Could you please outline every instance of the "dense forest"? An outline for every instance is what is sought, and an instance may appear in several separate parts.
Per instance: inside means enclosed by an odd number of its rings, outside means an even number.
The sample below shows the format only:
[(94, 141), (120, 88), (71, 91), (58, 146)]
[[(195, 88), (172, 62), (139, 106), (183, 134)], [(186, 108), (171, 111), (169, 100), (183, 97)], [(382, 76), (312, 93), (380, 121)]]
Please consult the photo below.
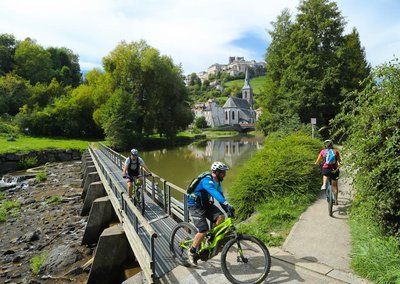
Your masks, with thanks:
[(108, 55), (103, 58), (103, 70), (92, 69), (82, 78), (77, 54), (66, 48), (51, 47), (46, 49), (30, 38), (18, 42), (11, 34), (0, 34), (0, 114), (2, 118), (1, 132), (10, 133), (20, 131), (30, 135), (90, 138), (107, 138), (116, 148), (124, 148), (133, 143), (132, 139), (155, 134), (172, 138), (179, 131), (186, 128), (193, 119), (188, 102), (188, 92), (184, 83), (181, 68), (173, 63), (170, 57), (159, 54), (158, 50), (150, 46), (144, 41), (128, 43), (122, 42)]

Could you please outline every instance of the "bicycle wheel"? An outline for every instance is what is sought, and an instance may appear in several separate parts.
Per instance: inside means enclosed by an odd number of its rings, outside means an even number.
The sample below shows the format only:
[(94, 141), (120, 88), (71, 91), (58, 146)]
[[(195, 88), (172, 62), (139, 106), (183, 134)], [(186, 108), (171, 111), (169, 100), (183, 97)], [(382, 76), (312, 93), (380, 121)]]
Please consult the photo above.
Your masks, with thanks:
[(221, 264), (222, 270), (227, 279), (233, 283), (238, 283), (242, 284), (247, 283), (261, 283), (267, 276), (270, 270), (271, 264), (271, 259), (269, 251), (262, 241), (253, 236), (247, 235), (239, 235), (239, 236), (228, 241), (224, 247), (221, 254)]
[(328, 184), (327, 192), (328, 204), (328, 208), (329, 216), (331, 216), (332, 218), (333, 212), (333, 206), (334, 200), (332, 188), (331, 184)]
[(187, 251), (190, 247), (194, 237), (198, 230), (191, 224), (186, 222), (181, 222), (176, 225), (173, 229), (171, 233), (170, 240), (170, 250), (173, 254), (173, 255), (181, 264), (186, 266), (190, 266), (190, 263), (188, 262)]

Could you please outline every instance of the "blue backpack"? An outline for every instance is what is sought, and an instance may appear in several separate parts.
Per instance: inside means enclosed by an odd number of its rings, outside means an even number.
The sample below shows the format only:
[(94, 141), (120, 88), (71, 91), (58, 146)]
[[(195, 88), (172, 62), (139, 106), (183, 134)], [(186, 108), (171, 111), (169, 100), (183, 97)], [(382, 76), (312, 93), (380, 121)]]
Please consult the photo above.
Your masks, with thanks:
[(336, 163), (336, 157), (335, 153), (333, 149), (327, 149), (324, 154), (325, 160), (325, 164), (330, 165), (335, 165)]

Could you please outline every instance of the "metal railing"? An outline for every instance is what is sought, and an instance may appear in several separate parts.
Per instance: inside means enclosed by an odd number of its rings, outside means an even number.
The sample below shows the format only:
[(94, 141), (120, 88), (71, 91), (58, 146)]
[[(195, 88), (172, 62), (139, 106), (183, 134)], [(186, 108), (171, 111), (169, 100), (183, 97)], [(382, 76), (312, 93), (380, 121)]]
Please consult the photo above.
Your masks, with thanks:
[[(187, 198), (186, 191), (180, 187), (164, 179), (153, 172), (152, 171), (152, 176), (144, 178), (144, 189), (147, 195), (156, 203), (163, 208), (164, 212), (165, 212), (173, 218), (182, 221), (189, 222), (189, 217), (187, 205)], [(127, 158), (119, 153), (100, 143), (99, 148), (121, 171), (121, 176), (124, 163)], [(180, 201), (172, 196), (172, 192), (174, 192), (176, 196), (181, 196)]]
[[(130, 245), (149, 283), (154, 283), (155, 267), (155, 252), (154, 242), (157, 234), (145, 218), (141, 214), (139, 210), (134, 205), (127, 195), (125, 189), (121, 186), (119, 182), (100, 159), (91, 146), (89, 146), (89, 151), (104, 187), (109, 197), (115, 212), (124, 230)], [(142, 227), (149, 238), (150, 248), (150, 254), (139, 237), (139, 228)]]

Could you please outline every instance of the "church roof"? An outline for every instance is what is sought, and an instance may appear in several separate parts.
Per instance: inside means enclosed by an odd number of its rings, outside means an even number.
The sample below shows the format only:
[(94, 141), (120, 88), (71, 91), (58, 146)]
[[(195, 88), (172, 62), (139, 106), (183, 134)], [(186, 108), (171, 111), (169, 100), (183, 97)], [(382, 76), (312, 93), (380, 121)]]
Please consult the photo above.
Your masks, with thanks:
[(235, 108), (246, 109), (250, 109), (251, 106), (250, 105), (248, 101), (244, 99), (239, 98), (230, 96), (224, 105), (223, 108)]

